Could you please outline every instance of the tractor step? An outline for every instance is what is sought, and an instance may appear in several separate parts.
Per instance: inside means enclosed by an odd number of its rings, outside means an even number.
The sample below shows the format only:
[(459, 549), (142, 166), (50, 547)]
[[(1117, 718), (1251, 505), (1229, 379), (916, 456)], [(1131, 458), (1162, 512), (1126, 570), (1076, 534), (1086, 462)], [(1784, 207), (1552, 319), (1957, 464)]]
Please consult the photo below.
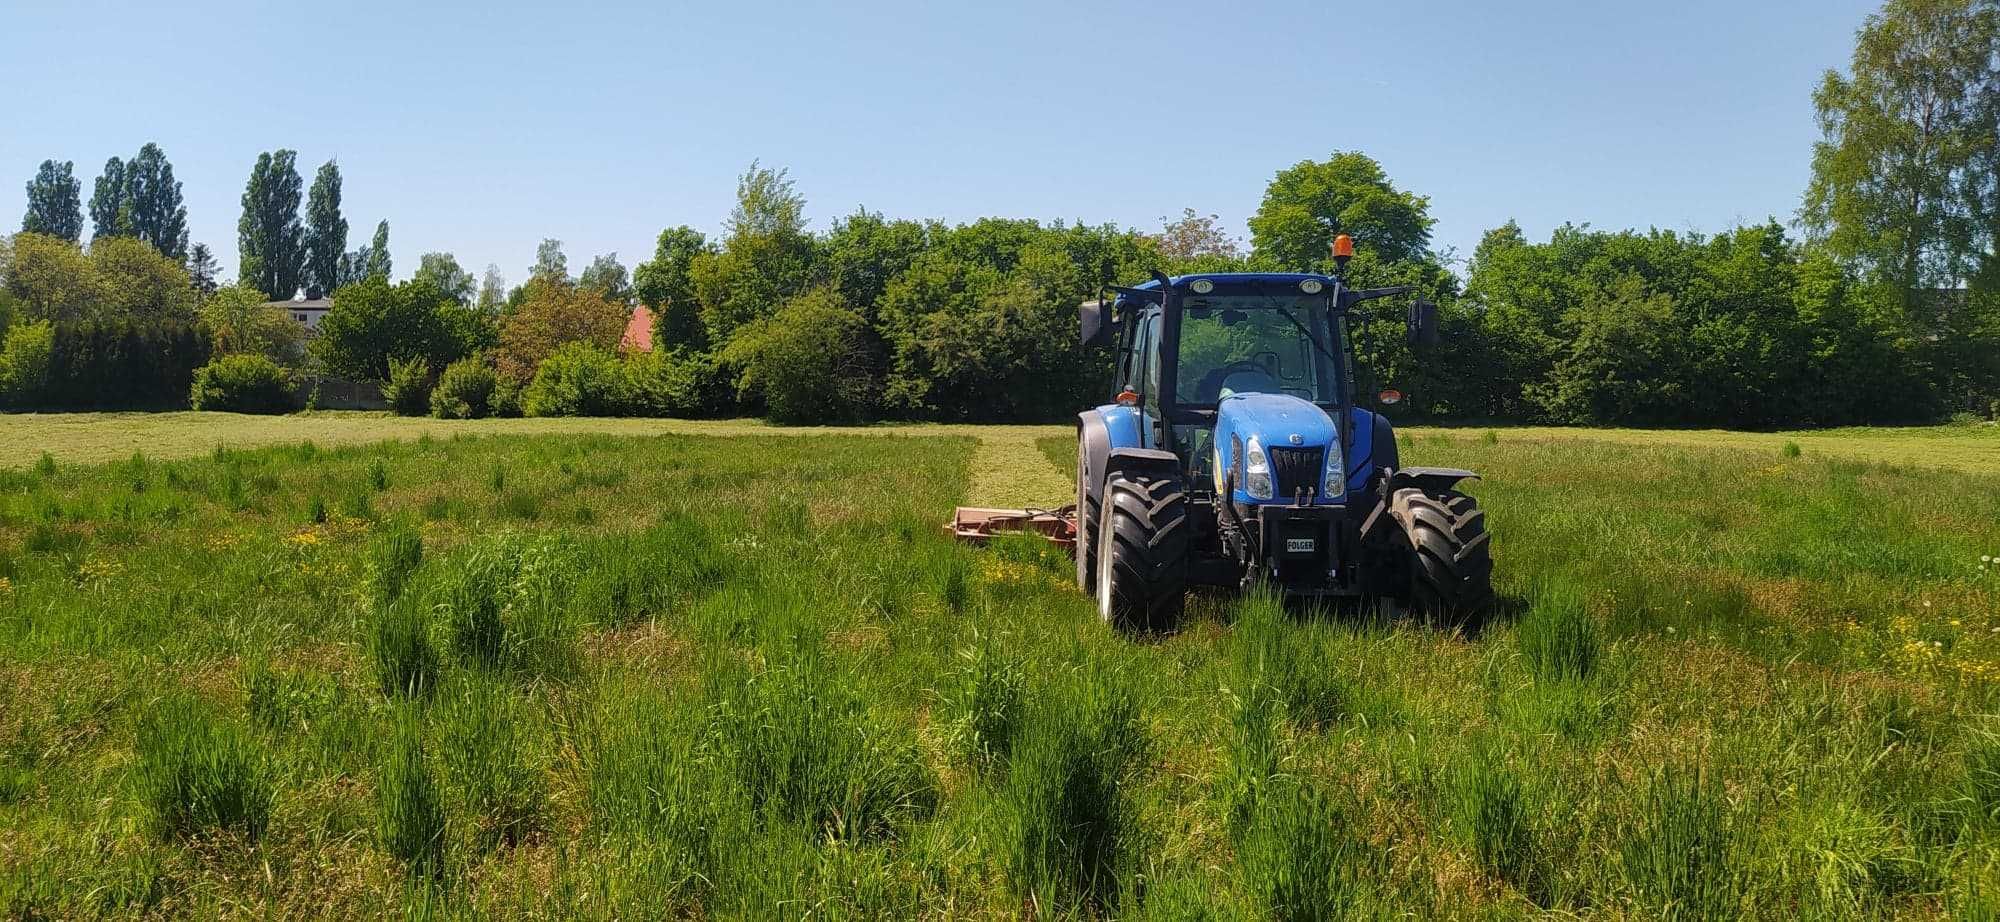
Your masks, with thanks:
[(1066, 548), (1075, 547), (1077, 532), (1075, 505), (1054, 509), (1009, 509), (970, 507), (957, 507), (952, 520), (944, 526), (957, 539), (981, 545), (997, 534), (1024, 533), (1039, 534)]

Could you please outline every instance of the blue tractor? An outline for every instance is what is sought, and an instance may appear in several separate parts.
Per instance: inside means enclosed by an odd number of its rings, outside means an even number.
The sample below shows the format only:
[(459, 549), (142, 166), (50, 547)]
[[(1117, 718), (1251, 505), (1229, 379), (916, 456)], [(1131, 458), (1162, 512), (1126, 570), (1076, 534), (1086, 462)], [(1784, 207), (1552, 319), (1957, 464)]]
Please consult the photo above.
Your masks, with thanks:
[[(1402, 466), (1389, 420), (1355, 403), (1353, 348), (1348, 328), (1366, 302), (1413, 293), (1410, 287), (1350, 290), (1336, 274), (1242, 273), (1164, 276), (1081, 306), (1081, 333), (1085, 345), (1116, 347), (1115, 399), (1080, 414), (1074, 535), (1077, 584), (1095, 597), (1101, 617), (1120, 628), (1170, 630), (1179, 623), (1188, 586), (1269, 587), (1289, 598), (1348, 599), (1468, 626), (1493, 602), (1488, 534), (1477, 501), (1456, 489), (1471, 471)], [(1408, 308), (1408, 332), (1414, 345), (1437, 340), (1436, 307), (1419, 299)], [(1336, 241), (1336, 264), (1344, 268), (1352, 243)]]

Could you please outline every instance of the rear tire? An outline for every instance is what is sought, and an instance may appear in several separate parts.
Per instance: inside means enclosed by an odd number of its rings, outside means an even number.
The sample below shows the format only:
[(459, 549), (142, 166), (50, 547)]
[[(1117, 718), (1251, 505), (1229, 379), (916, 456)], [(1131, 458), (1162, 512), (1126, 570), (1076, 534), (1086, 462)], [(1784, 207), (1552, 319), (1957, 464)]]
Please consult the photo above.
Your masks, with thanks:
[(1413, 610), (1453, 626), (1476, 627), (1492, 607), (1490, 540), (1484, 526), (1484, 515), (1473, 498), (1453, 490), (1430, 494), (1414, 487), (1396, 490), (1391, 500), (1391, 514), (1404, 530), (1411, 554), (1408, 602)]
[(1179, 476), (1131, 472), (1112, 475), (1105, 484), (1096, 549), (1096, 594), (1101, 618), (1118, 629), (1170, 630), (1178, 626), (1184, 607), (1189, 529), (1184, 486)]
[(1077, 521), (1075, 556), (1078, 588), (1085, 593), (1095, 593), (1097, 589), (1097, 542), (1100, 525), (1100, 499), (1092, 496), (1087, 486), (1089, 460), (1084, 441), (1080, 437), (1078, 442), (1076, 511)]

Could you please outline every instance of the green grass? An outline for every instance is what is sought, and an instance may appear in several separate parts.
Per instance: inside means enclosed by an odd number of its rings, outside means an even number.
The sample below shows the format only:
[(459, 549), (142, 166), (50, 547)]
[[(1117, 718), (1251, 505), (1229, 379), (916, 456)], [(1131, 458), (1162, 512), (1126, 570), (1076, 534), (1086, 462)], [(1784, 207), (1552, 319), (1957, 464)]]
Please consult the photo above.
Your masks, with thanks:
[[(1983, 433), (1730, 436), (1705, 447), (1671, 434), (1425, 430), (1405, 435), (1405, 459), (1472, 468), (1494, 532), (1503, 614), (1476, 636), (1201, 592), (1179, 634), (1133, 640), (1099, 625), (1065, 558), (1034, 540), (956, 547), (940, 531), (948, 509), (991, 488), (1065, 496), (1075, 448), (1061, 428), (873, 428), (793, 438), (730, 422), (696, 435), (620, 420), (615, 434), (318, 415), (274, 445), (188, 433), (183, 444), (34, 440), (0, 486), (0, 916), (737, 917), (1519, 918), (1545, 913), (1618, 918), (1961, 918), (1992, 912), (2000, 898), (2000, 568), (2000, 478), (1975, 472), (1886, 466), (1825, 451), (1822, 439), (1950, 448)], [(355, 432), (406, 438), (358, 445)]]

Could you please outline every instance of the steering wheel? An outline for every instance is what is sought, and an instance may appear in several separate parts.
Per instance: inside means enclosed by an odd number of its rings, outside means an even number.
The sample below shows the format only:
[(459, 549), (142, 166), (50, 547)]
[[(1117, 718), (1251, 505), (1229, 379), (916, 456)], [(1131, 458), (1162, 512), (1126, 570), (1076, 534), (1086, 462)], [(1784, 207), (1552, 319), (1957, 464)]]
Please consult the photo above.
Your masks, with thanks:
[(1274, 377), (1263, 364), (1250, 360), (1238, 360), (1219, 367), (1206, 374), (1202, 381), (1200, 393), (1207, 399), (1219, 399), (1222, 386), (1230, 375), (1241, 372), (1259, 374), (1268, 377)]

